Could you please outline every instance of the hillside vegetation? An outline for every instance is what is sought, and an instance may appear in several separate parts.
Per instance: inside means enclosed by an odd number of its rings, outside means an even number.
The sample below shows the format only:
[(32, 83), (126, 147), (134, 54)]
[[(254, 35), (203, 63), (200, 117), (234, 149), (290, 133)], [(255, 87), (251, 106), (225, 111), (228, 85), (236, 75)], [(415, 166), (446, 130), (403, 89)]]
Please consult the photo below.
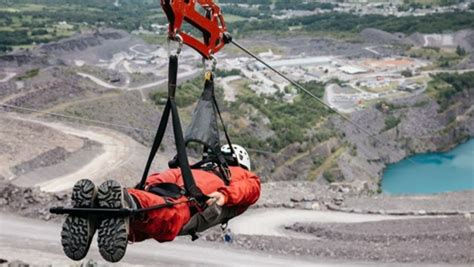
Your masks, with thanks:
[(0, 0), (0, 52), (11, 50), (12, 47), (30, 45), (34, 43), (44, 43), (56, 40), (72, 35), (85, 29), (94, 29), (100, 27), (110, 27), (130, 31), (139, 29), (140, 27), (149, 28), (152, 23), (156, 23), (165, 24), (166, 20), (159, 2), (149, 0), (139, 1), (121, 0), (119, 6), (114, 5), (115, 1), (109, 0), (104, 1), (98, 0), (86, 0), (82, 1), (62, 0), (20, 0), (16, 1)]
[[(234, 142), (254, 150), (261, 150), (269, 152), (278, 153), (295, 144), (311, 143), (312, 145), (300, 148), (295, 155), (295, 157), (305, 153), (316, 144), (323, 142), (335, 135), (334, 131), (321, 126), (330, 114), (325, 108), (313, 99), (302, 93), (296, 96), (291, 104), (283, 99), (283, 94), (279, 93), (272, 95), (258, 95), (249, 88), (248, 82), (243, 82), (240, 86), (239, 93), (235, 102), (224, 102), (223, 97), (223, 88), (216, 87), (216, 93), (230, 134)], [(177, 92), (178, 106), (185, 108), (181, 113), (184, 117), (188, 116), (190, 109), (196, 102), (202, 90), (202, 79), (197, 78), (179, 85)], [(304, 83), (302, 85), (318, 97), (323, 97), (324, 91), (324, 84), (315, 81)], [(149, 94), (155, 103), (160, 106), (165, 103), (167, 94), (163, 91), (156, 91)], [(322, 162), (315, 161), (314, 164), (319, 166)]]
[[(71, 0), (0, 0), (0, 52), (10, 51), (14, 48), (28, 48), (33, 44), (45, 43), (67, 37), (87, 29), (96, 29), (102, 27), (109, 27), (131, 31), (141, 29), (154, 32), (153, 24), (165, 25), (167, 22), (159, 1), (151, 0), (136, 1), (130, 0), (122, 0), (117, 3), (113, 0), (86, 0), (78, 2)], [(346, 36), (357, 33), (366, 28), (375, 28), (390, 32), (400, 32), (408, 34), (416, 32), (427, 33), (439, 33), (445, 31), (454, 31), (462, 29), (474, 28), (474, 16), (469, 12), (443, 13), (421, 17), (415, 16), (400, 17), (375, 15), (365, 15), (361, 16), (348, 13), (328, 13), (285, 19), (277, 19), (271, 16), (288, 9), (304, 11), (312, 10), (316, 8), (331, 10), (338, 4), (280, 0), (250, 1), (231, 0), (219, 2), (234, 4), (238, 3), (257, 4), (248, 8), (236, 5), (226, 5), (222, 6), (223, 13), (231, 16), (227, 22), (229, 31), (238, 35), (248, 35), (258, 32), (265, 32), (291, 34), (335, 33), (331, 36)], [(144, 35), (153, 42), (153, 37)], [(252, 17), (252, 23), (247, 22)], [(159, 36), (165, 36), (163, 31)]]
[(433, 97), (434, 97), (443, 110), (449, 105), (453, 97), (458, 93), (464, 91), (470, 90), (474, 90), (474, 72), (467, 72), (462, 74), (452, 73), (441, 73), (433, 76), (433, 80), (429, 82), (428, 93)]
[(454, 13), (447, 13), (428, 15), (421, 17), (410, 16), (402, 17), (375, 15), (368, 15), (360, 16), (352, 14), (342, 13), (333, 13), (313, 15), (283, 20), (279, 20), (271, 19), (255, 21), (251, 24), (244, 21), (235, 22), (231, 24), (230, 28), (235, 30), (242, 34), (247, 34), (258, 31), (269, 31), (288, 32), (291, 27), (299, 26), (305, 32), (319, 32), (324, 31), (345, 32), (359, 32), (366, 28), (375, 28), (389, 32), (400, 32), (410, 34), (415, 32), (426, 33), (439, 33), (445, 31), (453, 31), (470, 28), (474, 28), (474, 17), (472, 13), (466, 12), (458, 12)]
[[(259, 113), (269, 119), (269, 129), (275, 132), (275, 136), (265, 139), (256, 140), (255, 135), (251, 133), (251, 129), (243, 129), (233, 128), (237, 131), (235, 135), (240, 139), (239, 142), (250, 147), (264, 149), (279, 151), (290, 144), (297, 142), (302, 142), (316, 137), (308, 136), (307, 131), (323, 119), (328, 113), (325, 108), (316, 103), (313, 99), (304, 94), (299, 95), (292, 103), (283, 102), (281, 96), (264, 97), (256, 95), (252, 90), (245, 90), (243, 94), (239, 95), (237, 101), (229, 104), (229, 109), (236, 112), (234, 115), (241, 116), (248, 108), (245, 104), (249, 105)], [(324, 86), (320, 83), (313, 81), (302, 85), (317, 96), (322, 97), (324, 93)], [(251, 120), (255, 123), (259, 123), (262, 119), (254, 116)], [(321, 137), (319, 139), (327, 139)]]

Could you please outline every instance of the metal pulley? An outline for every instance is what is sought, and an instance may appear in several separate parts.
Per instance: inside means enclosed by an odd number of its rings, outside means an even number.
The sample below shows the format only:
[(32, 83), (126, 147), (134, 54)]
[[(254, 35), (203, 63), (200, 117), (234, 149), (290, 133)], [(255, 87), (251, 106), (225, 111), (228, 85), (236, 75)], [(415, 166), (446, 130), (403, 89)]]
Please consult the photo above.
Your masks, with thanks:
[[(193, 48), (206, 59), (211, 59), (213, 54), (215, 54), (221, 49), (230, 41), (226, 26), (220, 7), (211, 0), (161, 0), (161, 5), (168, 19), (169, 23), (168, 37), (172, 40), (178, 40), (180, 37), (183, 43)], [(202, 39), (189, 33), (184, 32), (182, 27), (185, 21), (202, 33)], [(198, 4), (205, 12), (204, 16), (196, 10)]]

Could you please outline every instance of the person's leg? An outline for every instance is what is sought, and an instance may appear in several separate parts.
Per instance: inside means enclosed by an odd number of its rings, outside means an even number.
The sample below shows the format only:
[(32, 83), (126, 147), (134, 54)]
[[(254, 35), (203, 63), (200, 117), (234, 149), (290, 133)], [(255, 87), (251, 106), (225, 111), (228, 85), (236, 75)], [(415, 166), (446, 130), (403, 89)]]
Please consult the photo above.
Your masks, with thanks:
[[(63, 225), (61, 235), (61, 242), (66, 255), (73, 260), (81, 260), (87, 255), (95, 230), (96, 219), (89, 216), (80, 216), (68, 215)], [(71, 198), (71, 203), (74, 208), (89, 208), (94, 206), (95, 198), (97, 193), (97, 189), (93, 182), (86, 179), (84, 179), (79, 181), (74, 185)]]
[[(136, 242), (151, 238), (153, 238), (160, 242), (171, 241), (177, 236), (183, 225), (187, 223), (190, 217), (190, 213), (188, 204), (184, 203), (170, 207), (151, 211), (135, 217), (131, 221), (129, 217), (104, 218), (100, 221), (98, 229), (98, 242), (99, 250), (103, 258), (111, 262), (117, 262), (121, 260), (125, 254), (128, 241)], [(124, 190), (118, 181), (109, 180), (100, 185), (98, 191), (97, 200), (99, 208), (145, 208), (164, 203), (164, 199), (157, 195), (144, 191), (133, 189)], [(176, 201), (185, 200), (184, 196), (183, 198)]]
[[(174, 240), (183, 227), (190, 219), (190, 211), (187, 202), (166, 208), (150, 211), (137, 218), (131, 220), (130, 225), (130, 231), (129, 240), (133, 242), (138, 242), (150, 238), (152, 238), (160, 242), (170, 241)], [(129, 189), (128, 193), (134, 197), (138, 202), (137, 204), (141, 207), (145, 208), (166, 203), (161, 196), (149, 192), (135, 189)], [(185, 200), (187, 198), (183, 197), (177, 200), (177, 202)]]
[[(129, 217), (110, 217), (108, 218), (102, 218), (99, 223), (98, 230), (98, 244), (100, 253), (104, 259), (110, 262), (117, 262), (121, 260), (125, 254), (128, 241), (129, 223)], [(121, 186), (119, 182), (112, 180), (108, 180), (99, 186), (98, 191), (97, 200), (99, 208), (136, 208), (133, 201), (125, 189)]]
[(215, 204), (207, 207), (203, 212), (194, 214), (190, 219), (188, 223), (183, 227), (179, 235), (189, 235), (189, 234), (202, 232), (210, 228), (220, 224), (225, 223), (232, 218), (238, 215), (238, 207), (222, 207)]

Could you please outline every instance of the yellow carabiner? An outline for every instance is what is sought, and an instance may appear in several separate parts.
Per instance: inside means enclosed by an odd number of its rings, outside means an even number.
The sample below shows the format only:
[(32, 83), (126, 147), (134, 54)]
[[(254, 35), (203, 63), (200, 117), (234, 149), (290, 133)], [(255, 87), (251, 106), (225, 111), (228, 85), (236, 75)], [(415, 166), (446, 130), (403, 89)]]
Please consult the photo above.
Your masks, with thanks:
[(212, 79), (212, 71), (206, 71), (205, 74), (205, 80), (208, 81)]

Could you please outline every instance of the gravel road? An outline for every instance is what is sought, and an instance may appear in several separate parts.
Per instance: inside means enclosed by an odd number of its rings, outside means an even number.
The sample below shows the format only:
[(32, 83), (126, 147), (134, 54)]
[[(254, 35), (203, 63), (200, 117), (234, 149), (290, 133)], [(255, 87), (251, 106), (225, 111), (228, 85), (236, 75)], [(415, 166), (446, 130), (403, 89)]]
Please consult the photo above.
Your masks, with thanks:
[[(227, 246), (200, 241), (192, 243), (185, 238), (173, 242), (161, 244), (152, 240), (141, 243), (131, 244), (127, 249), (127, 254), (120, 265), (125, 266), (131, 265), (176, 266), (337, 266), (341, 264), (334, 265), (315, 261), (308, 261), (303, 258), (291, 256), (277, 256), (265, 253), (259, 253), (233, 248)], [(60, 223), (47, 222), (19, 217), (12, 215), (0, 213), (0, 226), (2, 230), (0, 234), (0, 257), (9, 261), (20, 260), (29, 263), (40, 265), (52, 264), (56, 266), (78, 266), (77, 262), (70, 261), (63, 254), (60, 242)], [(91, 259), (101, 264), (105, 263), (100, 257), (94, 239), (88, 257), (84, 262)]]
[[(338, 212), (291, 209), (275, 208), (277, 209), (257, 209), (248, 211), (242, 215), (230, 221), (229, 225), (234, 233), (238, 234), (251, 235), (282, 236), (301, 238), (302, 236), (295, 232), (285, 230), (285, 226), (297, 223), (354, 223), (369, 222), (387, 220), (397, 220), (401, 217), (393, 216), (372, 215), (360, 214), (353, 214)], [(406, 216), (402, 219), (408, 219), (413, 217)]]
[[(90, 79), (90, 80), (98, 85), (108, 89), (113, 89), (134, 90), (141, 90), (155, 87), (165, 85), (167, 81), (167, 79), (165, 79), (158, 81), (135, 87), (121, 86), (123, 87), (116, 86), (108, 83), (92, 75), (78, 72), (77, 74), (82, 77)], [(178, 80), (182, 80), (195, 76), (201, 70), (195, 69), (187, 71), (186, 72), (178, 73)]]
[[(452, 216), (441, 218), (432, 218), (389, 220), (353, 223), (299, 223), (285, 227), (287, 231), (293, 231), (301, 235), (311, 235), (311, 238), (297, 238), (297, 235), (281, 236), (253, 235), (235, 235), (233, 246), (255, 251), (259, 251), (284, 255), (307, 256), (328, 261), (332, 260), (350, 262), (370, 262), (379, 266), (389, 265), (400, 266), (404, 264), (408, 266), (449, 266), (453, 265), (460, 266), (471, 266), (474, 262), (474, 252), (473, 247), (474, 227), (471, 220), (462, 216)], [(219, 240), (219, 234), (206, 236), (206, 240)]]
[(382, 261), (415, 262), (447, 263), (456, 264), (474, 264), (473, 240), (474, 234), (474, 226), (471, 220), (462, 216), (452, 216), (443, 218), (426, 218), (407, 220), (395, 220), (375, 222), (334, 224), (322, 223), (299, 224), (292, 225), (289, 229), (310, 234), (331, 249), (336, 253), (344, 253), (349, 257), (361, 259), (366, 258)]
[[(89, 139), (101, 145), (101, 149), (93, 151), (84, 151), (84, 155), (77, 157), (72, 157), (67, 159), (59, 164), (36, 170), (18, 178), (15, 182), (21, 185), (30, 185), (39, 186), (43, 191), (50, 192), (57, 192), (71, 188), (76, 181), (80, 179), (87, 178), (99, 182), (107, 178), (112, 178), (117, 179), (129, 186), (137, 182), (136, 174), (141, 171), (141, 167), (146, 161), (146, 157), (148, 153), (148, 149), (131, 138), (121, 133), (108, 129), (96, 127), (73, 126), (62, 123), (52, 122), (36, 119), (22, 118), (18, 117), (17, 119), (36, 123), (58, 131), (67, 135)], [(164, 168), (167, 162), (166, 155), (158, 154), (156, 160), (158, 168)]]
[(0, 78), (0, 83), (5, 83), (7, 82), (18, 74), (14, 73), (7, 72), (5, 77), (1, 79)]

